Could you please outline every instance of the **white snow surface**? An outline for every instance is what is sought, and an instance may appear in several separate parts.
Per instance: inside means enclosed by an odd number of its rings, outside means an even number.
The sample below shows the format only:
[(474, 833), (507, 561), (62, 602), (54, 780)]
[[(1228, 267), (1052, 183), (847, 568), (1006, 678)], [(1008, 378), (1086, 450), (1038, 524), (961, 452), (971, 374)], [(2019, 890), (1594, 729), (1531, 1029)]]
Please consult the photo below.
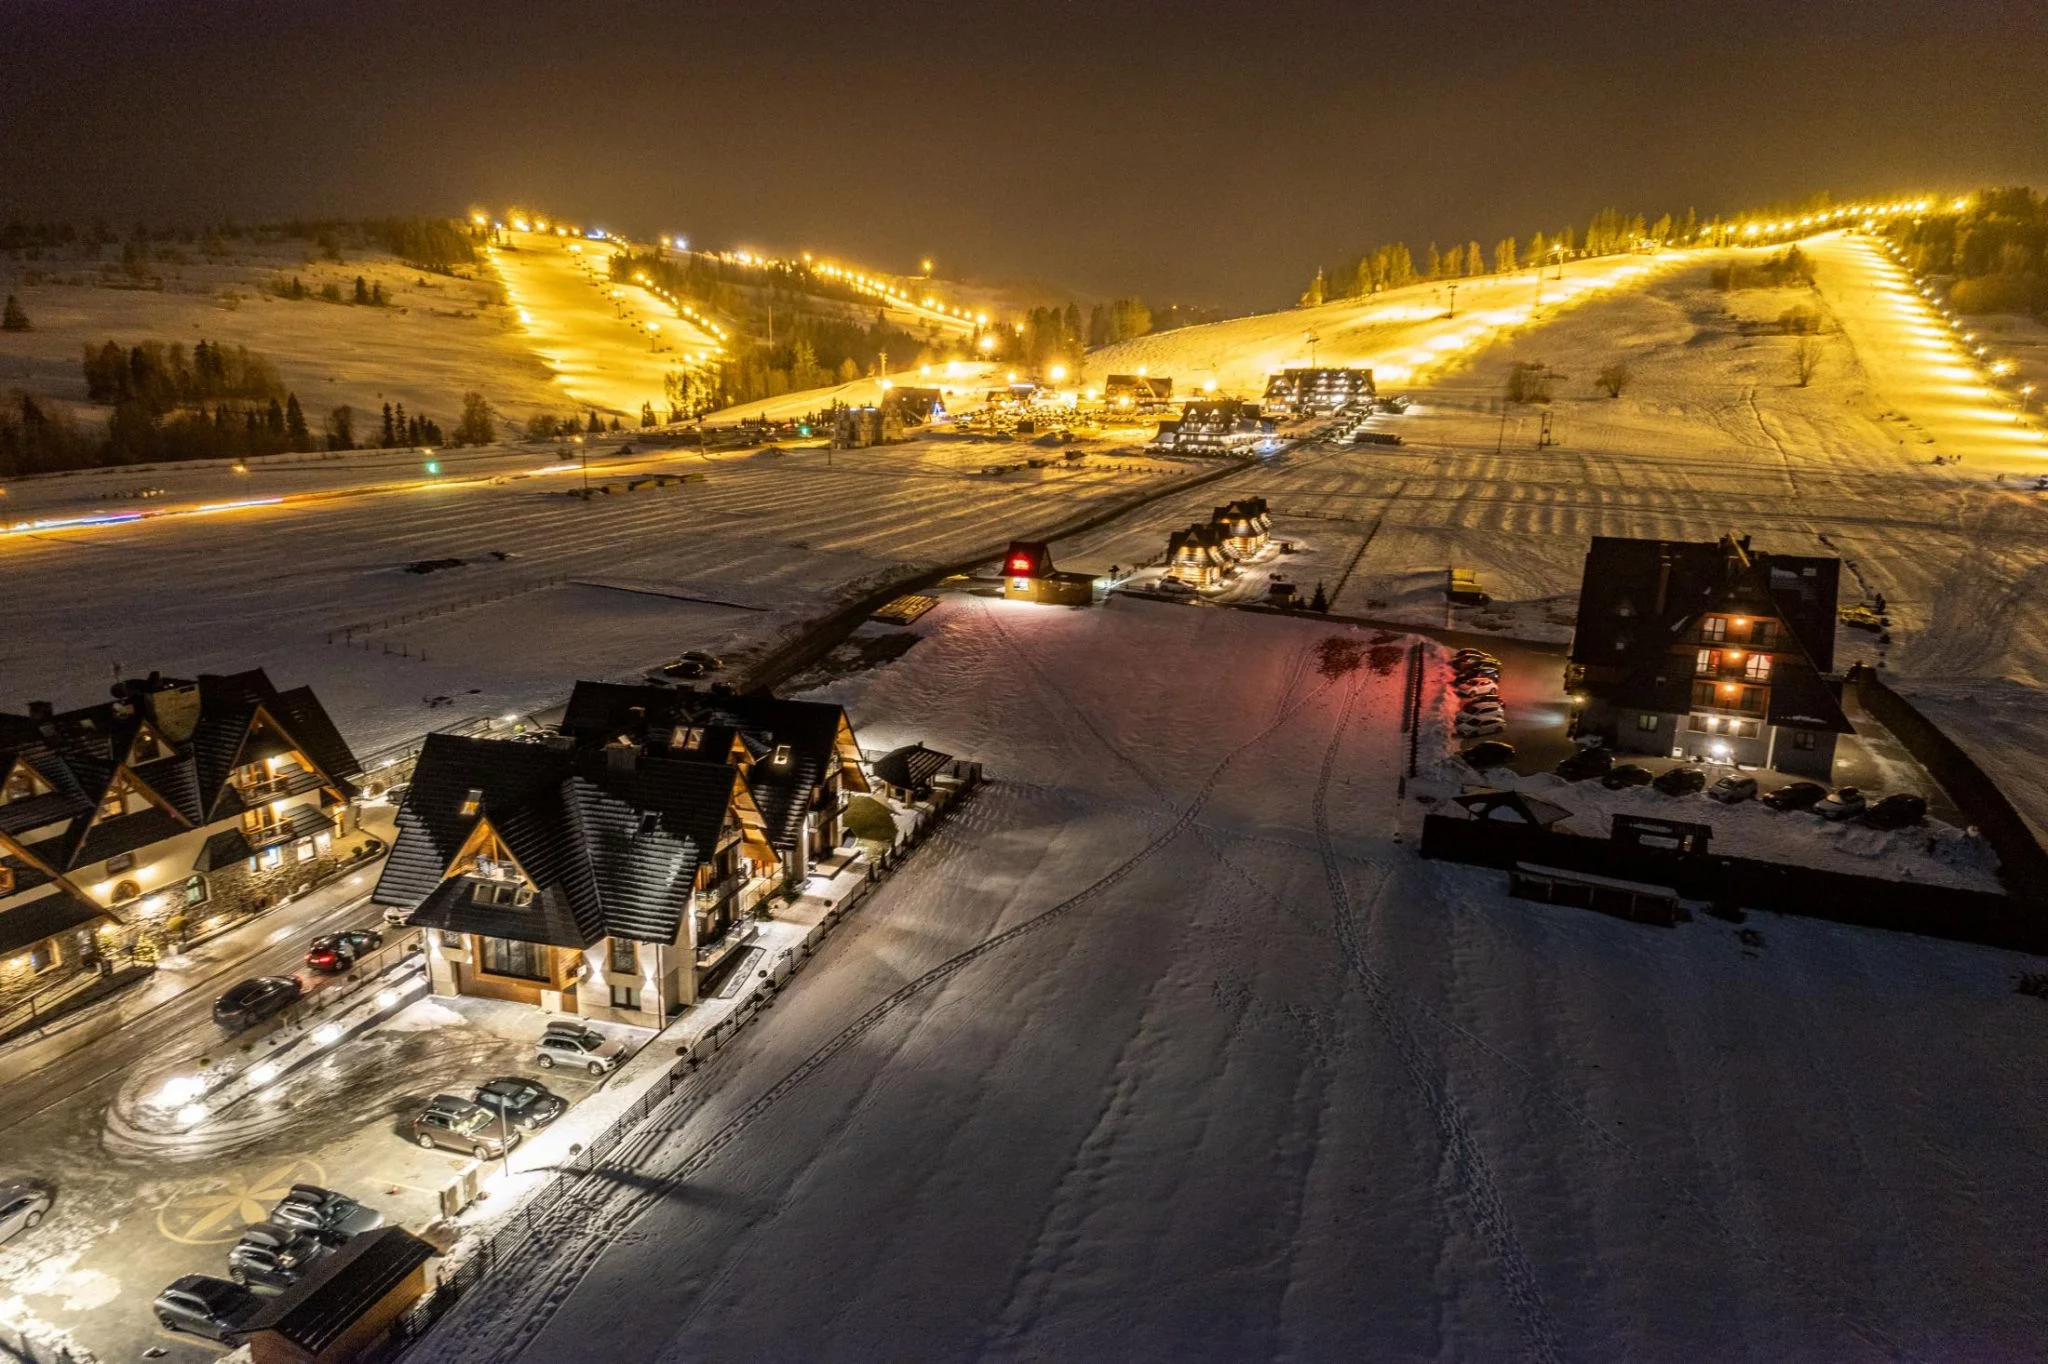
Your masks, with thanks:
[(836, 685), (872, 745), (915, 739), (985, 762), (993, 780), (836, 932), (783, 997), (664, 1105), (601, 1178), (586, 1181), (407, 1358), (431, 1361), (1449, 1359), (2033, 1359), (2048, 1322), (2037, 1275), (2048, 1240), (2035, 1195), (2048, 1171), (2033, 1112), (2048, 1010), (2011, 989), (2015, 955), (1828, 924), (1752, 915), (1760, 946), (1713, 920), (1662, 930), (1504, 898), (1500, 873), (1417, 860), (1414, 804), (1397, 800), (1399, 670), (1321, 676), (1313, 646), (1341, 626), (1130, 601), (1084, 612), (952, 596), (930, 617), (932, 638), (895, 663)]

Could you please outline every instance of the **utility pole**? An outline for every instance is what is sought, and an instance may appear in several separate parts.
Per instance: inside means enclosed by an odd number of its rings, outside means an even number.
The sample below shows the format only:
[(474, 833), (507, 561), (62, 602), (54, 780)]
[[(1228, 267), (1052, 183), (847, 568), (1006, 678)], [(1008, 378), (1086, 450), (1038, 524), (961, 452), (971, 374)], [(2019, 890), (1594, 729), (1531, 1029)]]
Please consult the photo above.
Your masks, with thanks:
[(1502, 403), (1502, 414), (1499, 432), (1497, 436), (1496, 455), (1504, 453), (1504, 440), (1505, 430), (1512, 405), (1510, 401), (1504, 399)]
[(1455, 281), (1449, 284), (1449, 306), (1447, 317), (1455, 319), (1455, 312), (1456, 294), (1459, 286)]

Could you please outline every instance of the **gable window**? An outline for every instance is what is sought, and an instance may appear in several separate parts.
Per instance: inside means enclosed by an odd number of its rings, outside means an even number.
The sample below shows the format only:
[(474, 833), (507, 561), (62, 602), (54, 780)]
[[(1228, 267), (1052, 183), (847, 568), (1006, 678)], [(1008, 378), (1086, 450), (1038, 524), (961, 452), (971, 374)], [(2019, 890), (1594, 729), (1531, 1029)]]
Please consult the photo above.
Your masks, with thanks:
[(772, 760), (776, 765), (785, 765), (789, 762), (791, 753), (790, 744), (778, 744), (774, 750)]
[(621, 973), (631, 973), (638, 970), (636, 943), (632, 940), (614, 937), (610, 940), (609, 953), (609, 971)]
[(153, 730), (145, 725), (138, 732), (132, 748), (131, 762), (139, 764), (149, 762), (167, 755), (169, 751)]
[(482, 798), (482, 793), (480, 789), (470, 788), (467, 793), (460, 807), (460, 814), (465, 817), (475, 816), (480, 810)]
[(25, 762), (17, 762), (8, 773), (4, 786), (0, 786), (0, 804), (29, 799), (35, 796), (49, 793), (53, 788), (46, 782)]
[(12, 868), (0, 865), (0, 895), (10, 894), (14, 890), (15, 878), (15, 873)]
[(1778, 625), (1776, 621), (1768, 619), (1759, 619), (1754, 622), (1751, 628), (1751, 643), (1760, 648), (1768, 647), (1774, 644), (1777, 637)]
[(515, 940), (485, 936), (479, 938), (481, 969), (491, 974), (545, 982), (549, 978), (545, 949), (539, 945)]
[(183, 889), (184, 904), (189, 908), (203, 904), (209, 897), (209, 889), (204, 875), (196, 873), (188, 878)]
[(126, 790), (118, 786), (107, 791), (99, 807), (99, 818), (104, 819), (112, 819), (128, 813), (129, 799)]
[(1747, 680), (1756, 681), (1767, 681), (1771, 675), (1772, 660), (1769, 654), (1757, 653), (1749, 656), (1745, 665), (1744, 675)]
[(1700, 675), (1711, 675), (1719, 671), (1721, 655), (1718, 650), (1703, 648), (1697, 651), (1696, 672)]
[(1641, 732), (1654, 732), (1659, 728), (1660, 718), (1654, 713), (1642, 713), (1637, 716), (1636, 727)]
[(1700, 630), (1702, 639), (1714, 643), (1724, 642), (1727, 637), (1728, 623), (1725, 617), (1712, 616), (1702, 619)]

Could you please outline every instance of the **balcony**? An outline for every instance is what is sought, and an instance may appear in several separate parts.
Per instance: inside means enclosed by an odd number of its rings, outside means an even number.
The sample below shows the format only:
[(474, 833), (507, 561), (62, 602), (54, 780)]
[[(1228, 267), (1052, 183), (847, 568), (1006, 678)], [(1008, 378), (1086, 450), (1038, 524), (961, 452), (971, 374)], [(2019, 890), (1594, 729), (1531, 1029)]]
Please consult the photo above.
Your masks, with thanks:
[(697, 944), (695, 952), (696, 965), (700, 972), (714, 969), (756, 936), (756, 924), (749, 919), (735, 924), (728, 924), (719, 936), (709, 941)]
[(695, 892), (695, 906), (700, 910), (710, 909), (729, 897), (737, 894), (749, 878), (743, 871), (736, 871), (711, 885)]

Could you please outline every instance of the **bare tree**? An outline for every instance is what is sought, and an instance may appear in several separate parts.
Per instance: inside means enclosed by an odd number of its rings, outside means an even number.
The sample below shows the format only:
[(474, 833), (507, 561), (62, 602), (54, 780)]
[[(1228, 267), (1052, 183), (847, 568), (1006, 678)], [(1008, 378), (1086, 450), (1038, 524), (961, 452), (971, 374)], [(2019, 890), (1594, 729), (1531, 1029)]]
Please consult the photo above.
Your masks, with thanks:
[(1605, 392), (1611, 398), (1618, 398), (1632, 380), (1632, 372), (1625, 362), (1615, 362), (1601, 369), (1596, 377), (1596, 386)]
[(1798, 387), (1807, 387), (1818, 370), (1823, 351), (1821, 339), (1812, 333), (1799, 336), (1794, 349), (1794, 366)]

